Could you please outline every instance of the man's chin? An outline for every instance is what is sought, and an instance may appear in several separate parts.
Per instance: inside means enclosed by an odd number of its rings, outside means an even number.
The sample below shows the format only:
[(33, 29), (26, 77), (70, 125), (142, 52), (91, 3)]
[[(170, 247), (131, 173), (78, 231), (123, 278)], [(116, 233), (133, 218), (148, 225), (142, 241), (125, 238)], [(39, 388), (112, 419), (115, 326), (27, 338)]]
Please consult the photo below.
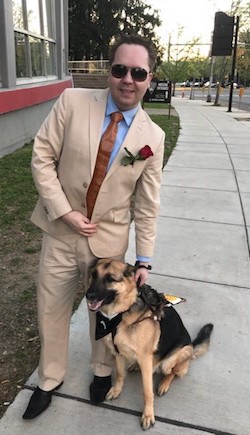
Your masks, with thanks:
[(125, 97), (116, 102), (116, 104), (119, 110), (124, 111), (129, 110), (134, 108), (139, 104), (135, 102), (134, 103), (134, 99), (126, 97)]

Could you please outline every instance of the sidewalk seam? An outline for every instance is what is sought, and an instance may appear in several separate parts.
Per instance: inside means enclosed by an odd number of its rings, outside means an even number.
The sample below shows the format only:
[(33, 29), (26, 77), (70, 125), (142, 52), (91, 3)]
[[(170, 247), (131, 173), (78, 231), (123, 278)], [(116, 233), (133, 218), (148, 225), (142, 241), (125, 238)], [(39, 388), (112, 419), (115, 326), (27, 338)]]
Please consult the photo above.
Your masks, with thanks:
[(219, 286), (223, 286), (237, 289), (241, 289), (250, 290), (250, 287), (242, 286), (238, 286), (234, 284), (221, 283), (217, 282), (200, 280), (200, 279), (191, 278), (179, 276), (166, 274), (163, 274), (155, 272), (153, 274), (151, 271), (151, 275), (154, 275), (163, 277), (167, 277), (171, 278), (184, 280), (189, 281), (199, 282), (201, 283), (215, 285)]
[[(52, 395), (69, 400), (74, 400), (78, 402), (84, 403), (97, 408), (101, 408), (126, 414), (141, 417), (141, 412), (127, 408), (111, 405), (113, 404), (103, 403), (99, 405), (95, 405), (91, 404), (90, 400), (79, 397), (66, 394), (55, 391)], [(155, 415), (155, 420), (160, 422), (174, 426), (193, 429), (196, 430), (216, 435), (237, 435), (236, 433), (228, 432), (223, 431), (194, 424), (183, 422), (178, 420), (174, 420), (167, 418)], [(26, 385), (21, 389), (27, 389), (32, 391), (36, 388)]]

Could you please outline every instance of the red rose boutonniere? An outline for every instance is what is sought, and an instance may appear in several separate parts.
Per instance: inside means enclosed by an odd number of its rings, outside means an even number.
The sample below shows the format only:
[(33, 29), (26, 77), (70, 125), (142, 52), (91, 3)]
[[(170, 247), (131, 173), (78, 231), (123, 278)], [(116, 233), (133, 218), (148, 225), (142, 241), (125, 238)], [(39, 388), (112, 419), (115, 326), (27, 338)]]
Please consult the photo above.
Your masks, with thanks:
[(130, 164), (133, 166), (136, 161), (139, 160), (145, 160), (151, 156), (153, 156), (153, 153), (149, 145), (145, 145), (142, 149), (140, 149), (137, 155), (133, 155), (125, 146), (124, 150), (127, 152), (128, 156), (124, 156), (121, 161), (124, 166), (126, 166)]

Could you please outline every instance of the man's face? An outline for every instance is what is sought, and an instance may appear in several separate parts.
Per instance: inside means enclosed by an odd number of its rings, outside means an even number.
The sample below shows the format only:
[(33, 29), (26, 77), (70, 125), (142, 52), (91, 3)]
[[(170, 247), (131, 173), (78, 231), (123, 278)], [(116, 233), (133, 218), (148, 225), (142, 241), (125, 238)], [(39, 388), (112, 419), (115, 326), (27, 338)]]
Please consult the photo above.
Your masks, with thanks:
[[(129, 68), (126, 75), (121, 78), (116, 78), (112, 76), (111, 70), (110, 69), (108, 80), (110, 90), (114, 101), (120, 110), (128, 110), (137, 106), (142, 99), (152, 79), (152, 74), (149, 73), (148, 53), (145, 47), (138, 45), (125, 43), (118, 47), (115, 56), (114, 61), (112, 65), (122, 65)], [(143, 68), (148, 73), (145, 80), (140, 82), (137, 81), (132, 77), (130, 68)]]

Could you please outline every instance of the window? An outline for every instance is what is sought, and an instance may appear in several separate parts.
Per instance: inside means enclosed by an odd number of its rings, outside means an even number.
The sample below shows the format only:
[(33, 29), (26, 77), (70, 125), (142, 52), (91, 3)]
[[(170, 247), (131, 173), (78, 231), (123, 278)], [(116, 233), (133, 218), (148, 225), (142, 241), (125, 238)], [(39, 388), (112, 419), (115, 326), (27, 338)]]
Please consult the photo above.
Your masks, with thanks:
[(56, 51), (55, 28), (55, 7), (54, 0), (12, 0), (13, 14), (13, 21), (15, 37), (15, 53), (17, 78), (33, 78), (56, 75)]
[(28, 72), (27, 57), (28, 57), (26, 48), (27, 46), (26, 42), (27, 36), (21, 33), (17, 32), (15, 32), (15, 46), (16, 66), (16, 71), (17, 77), (26, 77), (28, 76)]

